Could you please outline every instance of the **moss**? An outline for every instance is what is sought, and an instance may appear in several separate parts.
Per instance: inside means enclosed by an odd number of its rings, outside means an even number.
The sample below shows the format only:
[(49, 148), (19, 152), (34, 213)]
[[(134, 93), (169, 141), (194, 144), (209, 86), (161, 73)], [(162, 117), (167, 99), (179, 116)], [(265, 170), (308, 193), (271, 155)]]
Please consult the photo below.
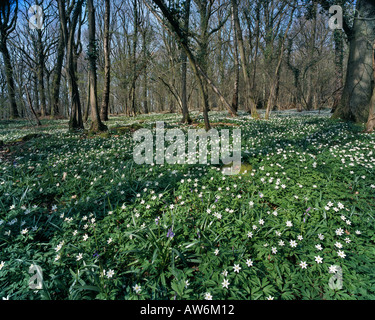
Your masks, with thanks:
[[(241, 168), (239, 173), (237, 174), (244, 175), (249, 175), (251, 173), (252, 169), (252, 165), (248, 163), (244, 162), (245, 163), (241, 163)], [(233, 166), (233, 162), (230, 163), (222, 166), (222, 170), (224, 168), (231, 168)]]
[(139, 124), (132, 124), (128, 126), (121, 126), (115, 127), (110, 129), (110, 132), (115, 133), (113, 134), (123, 135), (127, 133), (136, 131), (143, 128), (143, 126)]
[(250, 174), (252, 170), (252, 168), (253, 168), (251, 164), (247, 163), (242, 163), (241, 166), (240, 174)]
[(200, 129), (205, 129), (205, 124), (203, 123), (199, 123), (195, 126)]
[(103, 132), (98, 135), (98, 136), (102, 138), (110, 138), (110, 136), (111, 136), (109, 132)]

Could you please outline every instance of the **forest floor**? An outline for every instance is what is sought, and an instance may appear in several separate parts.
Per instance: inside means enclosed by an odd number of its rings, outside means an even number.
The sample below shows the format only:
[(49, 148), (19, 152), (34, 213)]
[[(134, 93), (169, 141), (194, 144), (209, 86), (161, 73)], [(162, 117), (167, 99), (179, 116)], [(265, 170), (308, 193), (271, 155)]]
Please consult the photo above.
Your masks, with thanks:
[[(194, 112), (195, 125), (179, 125), (180, 115), (172, 114), (139, 116), (134, 118), (114, 117), (107, 123), (110, 132), (91, 136), (85, 131), (68, 133), (66, 120), (42, 120), (43, 126), (38, 129), (26, 120), (0, 122), (0, 189), (0, 297), (12, 299), (303, 299), (375, 299), (375, 135), (363, 133), (363, 127), (329, 119), (329, 111), (318, 112), (274, 112), (270, 120), (254, 120), (244, 112), (234, 119), (221, 112), (210, 112), (210, 119), (215, 129), (241, 129), (241, 150), (243, 169), (240, 174), (230, 176), (222, 174), (223, 165), (164, 164), (138, 165), (133, 160), (133, 132), (142, 128), (155, 132), (155, 121), (164, 121), (166, 129), (176, 128), (184, 131), (204, 127), (202, 117)], [(29, 284), (30, 266), (37, 266), (44, 272), (40, 288)]]

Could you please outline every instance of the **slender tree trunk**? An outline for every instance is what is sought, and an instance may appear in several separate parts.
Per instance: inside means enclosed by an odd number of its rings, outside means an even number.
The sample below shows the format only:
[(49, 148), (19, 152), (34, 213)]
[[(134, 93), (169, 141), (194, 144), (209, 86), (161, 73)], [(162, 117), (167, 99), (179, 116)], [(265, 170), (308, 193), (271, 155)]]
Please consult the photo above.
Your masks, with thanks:
[(259, 115), (257, 111), (255, 102), (252, 96), (252, 90), (250, 81), (250, 77), (248, 67), (248, 61), (247, 56), (245, 50), (242, 34), (242, 30), (239, 22), (238, 13), (238, 5), (237, 0), (231, 0), (232, 5), (233, 9), (233, 15), (235, 30), (237, 34), (237, 38), (241, 59), (242, 65), (242, 69), (245, 83), (247, 107), (251, 113), (252, 117), (259, 120)]
[(39, 93), (38, 86), (38, 80), (37, 75), (34, 71), (33, 76), (33, 98), (35, 105), (35, 110), (40, 113)]
[(105, 0), (105, 6), (104, 29), (104, 57), (105, 61), (104, 72), (104, 84), (103, 97), (101, 107), (101, 120), (108, 121), (109, 100), (110, 94), (110, 71), (111, 66), (110, 57), (110, 0)]
[(90, 131), (93, 132), (105, 131), (109, 129), (101, 122), (99, 112), (97, 98), (97, 79), (96, 70), (97, 52), (97, 48), (95, 36), (96, 25), (95, 24), (95, 9), (93, 4), (93, 0), (87, 0), (88, 12), (89, 36), (88, 54), (89, 58), (89, 65), (90, 87), (90, 96), (91, 118), (91, 124)]
[(133, 75), (131, 87), (131, 103), (133, 116), (136, 116), (136, 95), (137, 65), (137, 54), (138, 32), (138, 8), (137, 1), (139, 0), (133, 0), (134, 4), (133, 5), (134, 25), (133, 44), (133, 53), (132, 51), (133, 56), (132, 59)]
[(334, 113), (340, 101), (342, 93), (343, 83), (343, 61), (344, 57), (343, 48), (343, 34), (341, 30), (336, 30), (334, 31), (335, 53), (335, 77), (336, 75), (335, 88), (334, 101), (332, 109), (332, 113)]
[[(255, 93), (257, 88), (256, 74), (257, 70), (258, 58), (259, 47), (260, 37), (260, 4), (258, 3), (255, 10), (256, 10), (256, 24), (255, 35), (256, 39), (254, 56), (253, 61), (253, 69), (252, 82), (252, 86), (251, 90)], [(255, 97), (255, 104), (257, 104), (259, 97)]]
[(288, 41), (286, 62), (293, 74), (293, 82), (295, 91), (293, 95), (292, 103), (293, 105), (297, 110), (298, 111), (302, 111), (300, 100), (300, 99), (302, 95), (302, 91), (300, 87), (300, 80), (299, 82), (300, 74), (301, 72), (299, 68), (293, 65), (291, 61), (291, 54), (292, 50), (293, 40), (289, 38)]
[(234, 62), (235, 74), (235, 78), (233, 91), (232, 102), (232, 107), (237, 113), (238, 109), (238, 97), (239, 85), (240, 65), (238, 55), (238, 41), (235, 26), (234, 28), (234, 23), (233, 6), (232, 8), (232, 21), (234, 33), (234, 58), (235, 64)]
[[(375, 87), (374, 85), (372, 96), (370, 102), (369, 115), (366, 126), (366, 131), (369, 132), (373, 132), (375, 129)], [(375, 82), (375, 43), (374, 41), (373, 48), (373, 78)]]
[(88, 121), (89, 112), (90, 108), (90, 76), (89, 72), (88, 71), (87, 80), (87, 89), (86, 106), (83, 120), (86, 122)]
[(40, 100), (40, 105), (41, 115), (42, 117), (47, 116), (46, 97), (45, 92), (44, 79), (45, 59), (43, 50), (42, 37), (42, 30), (37, 29), (37, 64), (36, 68), (38, 84), (38, 89)]
[(30, 97), (29, 92), (27, 88), (27, 85), (25, 85), (25, 89), (28, 102), (29, 106), (29, 107), (31, 111), (34, 116), (37, 123), (37, 126), (41, 126), (42, 125), (32, 105), (32, 101)]
[(147, 114), (149, 113), (148, 102), (148, 84), (147, 71), (147, 67), (146, 65), (143, 79), (143, 105), (144, 113)]
[(52, 115), (52, 109), (51, 111), (52, 102), (51, 85), (50, 81), (51, 77), (51, 72), (45, 68), (46, 86), (46, 99), (48, 100), (47, 105), (47, 114)]
[(208, 90), (207, 85), (204, 81), (202, 84), (201, 91), (203, 107), (203, 115), (205, 126), (206, 131), (209, 131), (211, 128), (209, 118), (209, 105)]
[(284, 30), (284, 35), (283, 37), (279, 39), (279, 43), (278, 58), (277, 64), (275, 69), (273, 79), (271, 83), (270, 94), (268, 99), (265, 117), (265, 119), (269, 119), (270, 114), (273, 107), (274, 107), (277, 100), (279, 88), (280, 76), (280, 72), (282, 61), (284, 54), (284, 48), (288, 33), (293, 21), (294, 9), (293, 9), (291, 13), (289, 23), (285, 31)]
[(145, 63), (148, 59), (147, 48), (147, 29), (144, 29), (142, 33), (142, 38), (143, 45), (142, 43), (143, 56), (144, 64), (143, 81), (143, 110), (145, 114), (149, 114), (148, 105), (148, 74), (147, 63)]
[[(314, 13), (312, 24), (312, 32), (309, 47), (309, 54), (308, 58), (311, 64), (316, 64), (313, 62), (314, 58), (315, 49), (317, 22), (317, 2), (314, 0), (313, 3), (313, 15)], [(315, 68), (316, 67), (312, 66), (309, 73), (308, 77), (307, 86), (307, 109), (310, 110), (314, 109), (314, 88)]]
[[(190, 124), (192, 121), (190, 117), (188, 108), (187, 87), (187, 56), (186, 52), (182, 48), (180, 57), (181, 65), (181, 90), (182, 114), (182, 118), (181, 123), (185, 123)], [(188, 46), (188, 40), (187, 31), (189, 30), (190, 10), (191, 0), (185, 0), (185, 10), (183, 30), (184, 30), (184, 38), (181, 40)]]
[(58, 42), (57, 56), (54, 75), (53, 74), (52, 87), (52, 98), (51, 115), (56, 118), (60, 115), (59, 101), (60, 95), (60, 89), (62, 69), (65, 51), (65, 47), (63, 35), (61, 28), (60, 29), (60, 36)]

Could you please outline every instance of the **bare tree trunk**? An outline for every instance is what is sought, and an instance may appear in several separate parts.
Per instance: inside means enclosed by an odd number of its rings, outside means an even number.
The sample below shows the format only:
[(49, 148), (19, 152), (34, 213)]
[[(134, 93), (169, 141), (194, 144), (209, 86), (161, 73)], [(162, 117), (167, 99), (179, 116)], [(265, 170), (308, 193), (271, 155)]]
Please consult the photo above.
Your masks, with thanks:
[(104, 84), (103, 97), (101, 107), (101, 120), (108, 121), (109, 98), (110, 96), (110, 69), (111, 65), (110, 58), (110, 6), (110, 0), (105, 0), (105, 6), (104, 29), (104, 56), (105, 60), (104, 71)]
[(336, 78), (335, 85), (336, 85), (334, 97), (334, 102), (332, 108), (332, 114), (335, 111), (340, 101), (342, 93), (343, 83), (343, 61), (344, 57), (343, 50), (343, 34), (341, 30), (336, 30), (334, 31), (335, 53), (335, 74)]
[(350, 48), (347, 71), (345, 84), (341, 100), (334, 113), (332, 118), (339, 118), (345, 120), (353, 121), (365, 124), (368, 120), (370, 106), (373, 93), (373, 69), (372, 65), (373, 55), (372, 43), (374, 42), (375, 34), (369, 30), (375, 30), (375, 22), (374, 18), (375, 10), (375, 2), (370, 0), (357, 1), (357, 8), (352, 31), (350, 38)]
[(93, 4), (93, 0), (87, 0), (88, 12), (89, 36), (88, 54), (89, 58), (89, 66), (90, 88), (90, 96), (91, 118), (91, 123), (90, 132), (96, 132), (105, 131), (109, 129), (102, 123), (100, 118), (97, 99), (97, 77), (96, 73), (97, 49), (95, 34), (96, 27), (95, 22), (95, 9)]
[(90, 106), (90, 75), (88, 71), (87, 80), (87, 89), (86, 106), (83, 120), (87, 123), (89, 114)]
[[(252, 86), (251, 90), (255, 94), (257, 87), (256, 74), (257, 70), (258, 58), (259, 47), (260, 39), (260, 5), (259, 1), (255, 8), (256, 18), (256, 22), (255, 35), (256, 39), (255, 50), (253, 60), (253, 69), (252, 82)], [(256, 105), (260, 97), (257, 97), (254, 100)]]
[(74, 47), (74, 41), (75, 33), (78, 21), (82, 8), (83, 0), (77, 0), (74, 7), (70, 21), (68, 31), (68, 26), (66, 14), (65, 9), (65, 2), (62, 0), (58, 0), (59, 11), (61, 27), (63, 31), (63, 35), (66, 47), (66, 53), (67, 57), (66, 61), (66, 65), (70, 90), (71, 104), (71, 113), (69, 123), (69, 130), (83, 129), (84, 128), (82, 116), (81, 111), (81, 105), (77, 80), (76, 75), (76, 71), (73, 51)]
[(237, 34), (237, 39), (241, 58), (242, 64), (242, 68), (245, 84), (246, 92), (246, 96), (247, 106), (253, 118), (259, 119), (259, 115), (257, 111), (255, 102), (252, 96), (252, 91), (248, 66), (248, 61), (247, 56), (245, 50), (242, 34), (242, 30), (239, 22), (238, 13), (238, 5), (237, 0), (231, 0), (233, 11), (233, 15), (235, 30)]
[[(369, 114), (368, 120), (366, 126), (366, 131), (369, 132), (373, 132), (375, 129), (375, 86), (374, 86), (372, 95), (370, 103)], [(375, 43), (374, 41), (373, 48), (373, 78), (375, 82)]]
[(60, 89), (61, 79), (62, 69), (64, 57), (65, 49), (63, 34), (61, 28), (60, 29), (60, 36), (58, 42), (57, 56), (55, 68), (55, 71), (52, 82), (52, 97), (51, 116), (56, 117), (60, 115), (59, 104)]
[(6, 78), (7, 82), (8, 96), (10, 107), (10, 117), (11, 119), (15, 119), (19, 118), (15, 96), (15, 88), (13, 74), (13, 66), (12, 66), (10, 57), (8, 49), (5, 41), (0, 42), (0, 51), (2, 52), (5, 69)]
[(6, 83), (7, 81), (8, 96), (10, 108), (10, 118), (13, 119), (19, 118), (15, 96), (15, 87), (13, 75), (13, 67), (11, 61), (10, 55), (7, 46), (7, 41), (10, 35), (14, 30), (16, 26), (18, 13), (18, 0), (16, 0), (12, 3), (16, 5), (11, 9), (11, 1), (6, 1), (0, 2), (0, 52), (2, 53), (5, 69)]
[(299, 81), (301, 70), (297, 67), (299, 66), (294, 66), (291, 62), (291, 54), (292, 50), (293, 40), (289, 38), (288, 41), (286, 62), (293, 74), (293, 82), (295, 91), (293, 95), (292, 103), (293, 105), (297, 110), (298, 111), (302, 111), (301, 101), (300, 99), (302, 95), (302, 91), (300, 87), (300, 81)]
[(288, 33), (293, 21), (294, 9), (293, 9), (290, 14), (290, 18), (289, 23), (286, 30), (285, 30), (283, 38), (280, 38), (279, 43), (278, 60), (276, 68), (274, 72), (273, 80), (271, 83), (270, 93), (268, 101), (266, 110), (265, 119), (269, 119), (270, 113), (276, 102), (278, 94), (279, 86), (280, 75), (280, 71), (282, 60), (284, 53), (284, 49), (285, 43)]
[(33, 76), (33, 98), (35, 105), (35, 110), (38, 112), (40, 112), (39, 105), (40, 107), (39, 101), (39, 97), (38, 82), (37, 75), (34, 71)]
[(309, 73), (307, 83), (307, 109), (310, 110), (314, 109), (314, 88), (315, 68), (313, 65), (314, 55), (315, 49), (317, 22), (317, 4), (316, 0), (314, 0), (313, 3), (313, 13), (312, 32), (309, 47), (309, 51), (308, 58), (310, 63), (312, 63), (312, 66)]
[[(190, 124), (192, 121), (190, 117), (188, 108), (187, 89), (187, 56), (184, 50), (182, 48), (180, 57), (181, 65), (181, 93), (182, 113), (183, 117), (182, 118), (181, 123), (185, 123)], [(183, 30), (184, 30), (184, 38), (181, 40), (184, 41), (185, 45), (188, 45), (188, 37), (187, 33), (189, 29), (190, 10), (191, 0), (185, 0), (185, 10)]]
[(25, 89), (28, 102), (29, 106), (29, 107), (31, 111), (34, 116), (37, 123), (37, 126), (41, 126), (42, 125), (32, 105), (32, 101), (30, 97), (29, 92), (27, 88), (27, 85), (25, 85)]
[(46, 67), (44, 73), (45, 71), (46, 85), (46, 90), (47, 110), (47, 114), (51, 115), (51, 109), (52, 103), (51, 105), (52, 99), (50, 83), (51, 75), (51, 73)]
[[(143, 109), (145, 114), (147, 114), (149, 113), (148, 106), (148, 73), (147, 64), (145, 64), (145, 66), (143, 76)], [(143, 32), (143, 58), (144, 62), (147, 61), (148, 56), (147, 53), (147, 30), (146, 28)]]
[(133, 38), (133, 50), (132, 55), (133, 53), (132, 59), (133, 75), (132, 79), (130, 95), (131, 99), (132, 112), (133, 116), (136, 116), (136, 85), (137, 75), (136, 77), (137, 71), (137, 53), (138, 31), (138, 6), (137, 4), (138, 0), (133, 0), (133, 4), (134, 28), (133, 33), (134, 31)]
[(42, 37), (42, 30), (38, 29), (37, 30), (37, 38), (36, 42), (37, 48), (37, 64), (36, 69), (38, 84), (38, 89), (40, 100), (40, 105), (41, 115), (42, 117), (47, 116), (46, 97), (45, 93), (44, 80), (45, 59), (43, 50)]
[(235, 74), (235, 78), (233, 91), (232, 102), (232, 107), (237, 113), (238, 109), (238, 103), (239, 83), (239, 73), (240, 65), (238, 55), (238, 41), (236, 31), (234, 24), (234, 20), (233, 7), (232, 8), (232, 20), (234, 35), (234, 58), (235, 64), (234, 62)]

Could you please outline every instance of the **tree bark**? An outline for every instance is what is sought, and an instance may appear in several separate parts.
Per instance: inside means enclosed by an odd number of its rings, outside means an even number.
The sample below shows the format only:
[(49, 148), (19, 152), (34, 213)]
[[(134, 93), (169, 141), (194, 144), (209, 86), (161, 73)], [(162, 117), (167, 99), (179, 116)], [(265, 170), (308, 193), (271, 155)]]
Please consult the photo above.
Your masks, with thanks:
[(83, 119), (85, 123), (87, 123), (89, 115), (90, 105), (90, 75), (88, 71), (87, 80), (87, 91), (86, 102), (86, 106)]
[[(208, 32), (210, 12), (209, 6), (207, 0), (195, 0), (199, 4), (198, 6), (200, 30), (200, 36), (198, 48), (197, 61), (203, 73), (207, 75), (208, 73), (208, 47), (209, 37)], [(206, 81), (202, 81), (202, 85), (200, 88), (201, 94), (202, 108), (203, 116), (205, 123), (205, 127), (207, 131), (211, 128), (210, 126), (208, 113), (209, 111), (209, 106), (208, 87)]]
[[(19, 114), (15, 97), (15, 87), (13, 73), (13, 67), (11, 62), (11, 58), (7, 46), (7, 41), (10, 35), (15, 29), (17, 21), (18, 11), (18, 0), (13, 1), (13, 3), (9, 1), (0, 2), (0, 52), (2, 53), (5, 70), (6, 82), (7, 82), (8, 96), (10, 109), (9, 110), (10, 118), (13, 119), (19, 118)], [(15, 7), (11, 8), (11, 4), (15, 4)]]
[(266, 110), (265, 119), (269, 119), (271, 111), (275, 104), (277, 100), (279, 88), (280, 78), (280, 72), (282, 61), (282, 60), (284, 53), (285, 42), (287, 38), (288, 33), (293, 21), (294, 10), (293, 8), (290, 14), (290, 19), (287, 27), (285, 31), (284, 32), (284, 36), (279, 38), (279, 42), (278, 59), (273, 78), (271, 82), (270, 94), (267, 102), (267, 106)]
[[(185, 123), (190, 124), (192, 121), (189, 112), (188, 108), (187, 89), (187, 61), (188, 63), (186, 52), (181, 48), (181, 54), (180, 58), (181, 64), (181, 92), (182, 114), (182, 118), (181, 123)], [(189, 29), (190, 11), (191, 0), (185, 0), (185, 11), (183, 28), (184, 34), (184, 38), (181, 40), (188, 46), (188, 36), (187, 34)]]
[(37, 123), (37, 126), (41, 126), (42, 125), (32, 105), (32, 101), (30, 97), (29, 92), (26, 85), (25, 84), (25, 89), (28, 102), (29, 106), (29, 107), (31, 111), (34, 116)]
[(97, 52), (96, 37), (95, 33), (96, 29), (95, 20), (95, 9), (93, 4), (93, 0), (87, 0), (88, 12), (89, 45), (88, 46), (89, 65), (90, 87), (90, 96), (91, 118), (91, 123), (90, 132), (96, 132), (105, 131), (109, 129), (103, 124), (100, 118), (97, 99), (97, 79), (96, 70)]
[(344, 57), (343, 48), (344, 43), (343, 40), (343, 34), (341, 30), (336, 30), (334, 31), (335, 53), (335, 87), (334, 102), (332, 108), (332, 113), (334, 113), (340, 101), (342, 93), (343, 85), (343, 61)]
[(134, 27), (132, 55), (132, 71), (133, 73), (130, 93), (131, 93), (130, 97), (131, 99), (132, 115), (136, 117), (136, 92), (137, 70), (137, 54), (138, 32), (138, 8), (137, 1), (139, 0), (133, 0), (133, 7)]
[(36, 69), (38, 85), (39, 98), (41, 114), (42, 117), (47, 116), (46, 98), (44, 82), (45, 57), (44, 54), (43, 50), (42, 35), (42, 30), (38, 29), (37, 30), (37, 37), (36, 41), (37, 49), (37, 64)]
[(312, 14), (313, 12), (312, 23), (312, 32), (309, 45), (308, 57), (310, 64), (311, 62), (311, 67), (309, 71), (307, 82), (307, 106), (306, 104), (307, 110), (311, 110), (315, 108), (314, 99), (314, 89), (315, 69), (316, 69), (313, 62), (314, 61), (315, 45), (316, 40), (317, 22), (317, 1), (315, 0), (313, 3)]
[(238, 109), (238, 104), (239, 96), (238, 98), (239, 88), (239, 79), (240, 71), (239, 73), (240, 68), (240, 64), (238, 56), (238, 42), (236, 30), (234, 25), (234, 21), (233, 6), (232, 8), (232, 20), (234, 35), (233, 34), (234, 40), (234, 65), (235, 71), (234, 69), (235, 75), (234, 86), (233, 90), (232, 103), (232, 107), (237, 113)]
[[(369, 132), (373, 132), (375, 129), (375, 87), (374, 85), (372, 96), (371, 98), (369, 111), (369, 115), (366, 126), (366, 131)], [(372, 62), (373, 68), (373, 78), (375, 82), (375, 43), (374, 41), (373, 48), (373, 64)]]
[(65, 50), (65, 47), (62, 29), (60, 27), (60, 36), (58, 41), (58, 45), (56, 62), (55, 69), (52, 82), (52, 98), (51, 115), (56, 118), (56, 117), (60, 115), (59, 104), (60, 89), (62, 69), (64, 57)]
[(7, 46), (6, 41), (3, 40), (0, 45), (0, 51), (2, 52), (5, 70), (5, 73), (7, 82), (8, 96), (10, 107), (10, 119), (15, 119), (19, 118), (19, 114), (17, 109), (17, 105), (15, 97), (15, 87), (13, 75), (13, 67), (11, 61), (10, 55)]
[(105, 61), (104, 70), (104, 86), (102, 102), (101, 107), (101, 120), (105, 121), (109, 121), (108, 114), (109, 107), (110, 87), (110, 70), (111, 66), (110, 57), (110, 0), (105, 0), (105, 5), (104, 28), (104, 57)]
[(77, 1), (73, 10), (69, 25), (69, 30), (68, 27), (67, 18), (65, 10), (65, 2), (62, 0), (58, 0), (59, 11), (61, 27), (63, 31), (64, 40), (66, 48), (66, 66), (68, 78), (70, 92), (71, 102), (71, 111), (69, 123), (69, 130), (84, 129), (84, 128), (81, 110), (81, 104), (79, 94), (79, 90), (76, 75), (76, 62), (74, 58), (74, 41), (75, 33), (78, 21), (82, 8), (83, 0), (77, 0)]
[(233, 17), (234, 21), (235, 31), (237, 35), (237, 39), (242, 63), (242, 68), (246, 91), (246, 95), (247, 107), (251, 113), (252, 117), (259, 120), (259, 115), (257, 111), (255, 102), (252, 96), (252, 91), (249, 72), (247, 55), (246, 54), (243, 40), (242, 31), (239, 21), (238, 12), (238, 5), (237, 0), (231, 0), (233, 11)]
[(373, 52), (372, 45), (375, 39), (374, 31), (375, 27), (375, 2), (371, 0), (362, 0), (357, 2), (357, 8), (350, 39), (350, 48), (346, 78), (346, 80), (341, 100), (334, 113), (332, 118), (338, 118), (349, 121), (364, 123), (368, 122), (369, 112), (373, 90), (373, 66), (372, 68)]
[(143, 53), (143, 58), (145, 65), (143, 75), (143, 110), (145, 114), (149, 114), (148, 101), (148, 73), (147, 64), (145, 63), (148, 59), (147, 46), (147, 28), (145, 28), (142, 33), (143, 41), (142, 49)]

